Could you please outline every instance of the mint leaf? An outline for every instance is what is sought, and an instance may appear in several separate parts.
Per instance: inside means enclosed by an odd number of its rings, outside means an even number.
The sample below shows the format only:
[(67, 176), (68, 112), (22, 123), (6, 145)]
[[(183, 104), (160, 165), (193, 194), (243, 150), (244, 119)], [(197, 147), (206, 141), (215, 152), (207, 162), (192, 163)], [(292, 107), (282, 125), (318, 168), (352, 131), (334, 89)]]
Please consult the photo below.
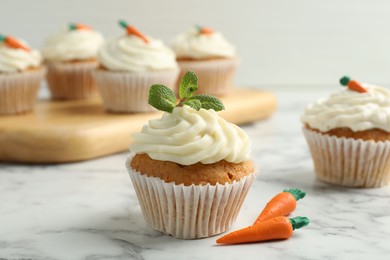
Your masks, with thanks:
[(171, 89), (163, 85), (157, 84), (150, 86), (148, 103), (155, 108), (159, 110), (165, 111), (171, 113), (173, 109), (176, 105), (176, 97)]
[(225, 109), (225, 108), (223, 104), (218, 98), (211, 96), (203, 94), (199, 94), (190, 98), (189, 100), (199, 100), (201, 103), (201, 108), (208, 109), (212, 109), (216, 111), (220, 111)]
[(190, 99), (192, 100), (188, 100), (182, 103), (184, 105), (190, 106), (192, 108), (198, 111), (199, 111), (202, 106), (201, 102), (199, 100), (195, 99)]
[(180, 98), (188, 98), (193, 96), (194, 94), (198, 89), (198, 79), (196, 74), (192, 71), (188, 71), (183, 77), (180, 82), (179, 95)]

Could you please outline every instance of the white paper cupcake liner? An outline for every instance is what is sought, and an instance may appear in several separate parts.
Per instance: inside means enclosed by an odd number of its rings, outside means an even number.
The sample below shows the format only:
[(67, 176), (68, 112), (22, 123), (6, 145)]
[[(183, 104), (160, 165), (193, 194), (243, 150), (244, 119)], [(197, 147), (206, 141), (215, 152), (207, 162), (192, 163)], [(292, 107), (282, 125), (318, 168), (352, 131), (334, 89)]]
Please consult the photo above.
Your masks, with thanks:
[(40, 69), (14, 73), (4, 73), (0, 74), (0, 114), (14, 114), (26, 112), (33, 110), (37, 97), (37, 93), (39, 89), (41, 82), (44, 77), (46, 69), (41, 68)]
[(236, 219), (247, 193), (255, 178), (255, 173), (250, 174), (239, 181), (235, 181), (231, 184), (201, 185), (196, 185), (186, 186), (173, 183), (167, 183), (159, 178), (143, 175), (131, 168), (130, 163), (134, 155), (131, 155), (126, 161), (126, 166), (130, 176), (138, 198), (144, 217), (151, 227), (156, 230), (180, 239), (195, 239), (213, 236), (222, 233), (232, 226)]
[(162, 84), (172, 89), (173, 90), (179, 73), (178, 69), (166, 71), (152, 72), (118, 72), (98, 69), (94, 71), (93, 76), (99, 89), (104, 102), (104, 106), (108, 111), (117, 112), (147, 112), (156, 111), (153, 107), (148, 104), (148, 99), (150, 86), (154, 84)]
[(176, 91), (179, 88), (180, 80), (188, 70), (192, 70), (197, 74), (198, 78), (199, 89), (197, 93), (203, 93), (220, 96), (227, 94), (231, 90), (234, 85), (234, 78), (237, 66), (238, 66), (238, 59), (227, 59), (199, 60), (183, 61), (177, 60), (181, 71), (177, 81)]
[(82, 61), (80, 62), (50, 62), (46, 64), (48, 70), (47, 77), (48, 86), (51, 93), (52, 99), (86, 99), (97, 95), (97, 89), (94, 81), (92, 77), (91, 72), (98, 67), (98, 61)]
[(390, 183), (390, 141), (385, 142), (365, 141), (361, 139), (343, 138), (323, 134), (304, 128), (303, 131), (310, 149), (313, 159), (316, 174), (318, 179), (327, 182), (344, 186), (353, 187), (371, 188), (384, 186)]

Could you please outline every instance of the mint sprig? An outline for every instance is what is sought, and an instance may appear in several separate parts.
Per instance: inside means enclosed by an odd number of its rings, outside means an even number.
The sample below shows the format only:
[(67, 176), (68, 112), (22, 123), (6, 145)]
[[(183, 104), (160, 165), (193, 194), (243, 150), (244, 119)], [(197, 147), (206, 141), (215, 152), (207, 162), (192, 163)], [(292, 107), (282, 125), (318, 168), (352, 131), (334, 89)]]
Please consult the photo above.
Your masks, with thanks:
[(198, 89), (198, 78), (196, 74), (192, 71), (188, 71), (183, 77), (180, 82), (179, 94), (180, 100), (176, 106), (177, 101), (175, 96), (171, 89), (163, 85), (159, 84), (152, 85), (149, 91), (149, 96), (148, 103), (157, 109), (171, 113), (175, 107), (180, 107), (186, 105), (196, 110), (200, 110), (202, 108), (207, 110), (212, 109), (216, 111), (220, 111), (225, 109), (223, 103), (216, 97), (204, 94), (195, 94)]

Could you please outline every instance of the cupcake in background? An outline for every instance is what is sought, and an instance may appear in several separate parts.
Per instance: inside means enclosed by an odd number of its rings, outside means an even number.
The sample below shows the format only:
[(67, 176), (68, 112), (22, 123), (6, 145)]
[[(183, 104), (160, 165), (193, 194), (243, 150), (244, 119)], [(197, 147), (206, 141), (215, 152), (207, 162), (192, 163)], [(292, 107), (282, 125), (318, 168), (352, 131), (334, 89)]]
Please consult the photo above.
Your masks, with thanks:
[(155, 111), (147, 102), (149, 86), (157, 82), (163, 84), (173, 89), (175, 85), (179, 70), (175, 58), (174, 52), (161, 41), (144, 35), (134, 27), (129, 25), (123, 20), (118, 23), (126, 30), (126, 34), (107, 41), (99, 51), (98, 58), (101, 65), (94, 73), (94, 78), (102, 96), (105, 107), (108, 111), (115, 112), (142, 112)]
[(220, 117), (217, 112), (225, 108), (218, 98), (202, 94), (196, 95), (197, 85), (196, 75), (192, 72), (188, 72), (184, 77), (179, 91), (181, 100), (177, 104), (175, 95), (171, 90), (158, 83), (150, 87), (149, 103), (160, 110), (165, 111), (161, 118), (149, 121), (142, 129), (141, 133), (132, 134), (133, 142), (130, 146), (132, 154), (125, 163), (136, 192), (145, 219), (154, 229), (177, 238), (186, 239), (195, 239), (212, 236), (223, 232), (232, 226), (240, 210), (242, 204), (255, 178), (254, 162), (250, 159), (251, 145), (249, 137), (242, 129)]
[(308, 106), (301, 118), (304, 125), (304, 133), (313, 158), (317, 178), (323, 181), (344, 186), (368, 188), (385, 186), (390, 183), (390, 91), (383, 87), (360, 83), (347, 77), (343, 77), (339, 82), (347, 87), (333, 94), (327, 99), (322, 99)]
[(206, 93), (214, 95), (224, 95), (230, 91), (234, 84), (234, 77), (238, 63), (238, 59), (236, 54), (235, 47), (224, 38), (222, 34), (205, 27), (196, 26), (192, 28), (187, 32), (179, 35), (173, 40), (171, 45), (176, 54), (178, 63), (181, 70), (180, 78), (184, 75), (186, 71), (191, 70), (195, 72), (199, 76), (200, 84), (199, 93)]
[(52, 98), (57, 99), (85, 99), (90, 97), (96, 95), (96, 88), (90, 72), (99, 66), (96, 58), (98, 51), (104, 40), (100, 33), (85, 25), (79, 24), (70, 24), (51, 36), (45, 41), (42, 53), (48, 70), (47, 79)]
[(10, 36), (0, 35), (0, 114), (13, 114), (25, 112), (33, 110), (37, 98), (37, 94), (42, 80), (45, 74), (45, 69), (41, 66), (42, 60), (41, 54), (36, 50), (32, 50), (24, 41), (16, 39)]

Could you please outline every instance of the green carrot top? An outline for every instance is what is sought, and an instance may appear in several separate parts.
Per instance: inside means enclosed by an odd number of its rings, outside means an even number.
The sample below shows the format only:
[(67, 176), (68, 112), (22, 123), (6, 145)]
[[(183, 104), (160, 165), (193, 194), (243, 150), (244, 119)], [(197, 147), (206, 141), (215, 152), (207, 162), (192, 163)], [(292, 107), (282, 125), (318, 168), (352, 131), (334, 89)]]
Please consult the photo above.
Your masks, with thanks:
[(282, 191), (287, 192), (288, 192), (292, 194), (297, 201), (300, 199), (304, 198), (306, 194), (305, 192), (299, 189), (294, 188), (292, 189), (286, 189)]
[(310, 222), (310, 221), (307, 217), (303, 217), (297, 216), (299, 217), (290, 218), (290, 221), (292, 225), (293, 229), (293, 230), (298, 229), (302, 227), (307, 226)]
[(126, 21), (122, 20), (118, 20), (120, 21), (118, 22), (120, 26), (126, 29), (128, 25)]
[(72, 30), (77, 30), (77, 25), (72, 23), (73, 24), (69, 24), (68, 26), (69, 30), (74, 31)]
[(347, 86), (347, 85), (351, 79), (350, 78), (349, 76), (343, 76), (339, 81), (342, 86)]

